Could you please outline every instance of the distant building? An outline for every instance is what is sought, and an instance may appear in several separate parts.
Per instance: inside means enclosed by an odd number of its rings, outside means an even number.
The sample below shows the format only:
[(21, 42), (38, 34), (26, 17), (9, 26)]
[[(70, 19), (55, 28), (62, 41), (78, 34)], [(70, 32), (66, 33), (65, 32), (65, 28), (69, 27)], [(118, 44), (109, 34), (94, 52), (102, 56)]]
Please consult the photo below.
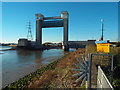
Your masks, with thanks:
[(29, 43), (27, 39), (19, 39), (18, 41), (18, 45), (16, 46), (20, 47), (24, 47), (29, 45)]

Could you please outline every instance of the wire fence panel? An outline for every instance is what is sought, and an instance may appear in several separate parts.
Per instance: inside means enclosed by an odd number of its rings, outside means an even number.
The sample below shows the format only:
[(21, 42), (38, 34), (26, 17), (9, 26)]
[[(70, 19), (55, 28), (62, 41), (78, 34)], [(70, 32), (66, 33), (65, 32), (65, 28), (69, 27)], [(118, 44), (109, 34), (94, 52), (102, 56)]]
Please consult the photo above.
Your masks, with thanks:
[(97, 84), (97, 88), (100, 89), (101, 88), (103, 90), (105, 89), (114, 90), (112, 86), (104, 73), (100, 66), (98, 66), (98, 71)]

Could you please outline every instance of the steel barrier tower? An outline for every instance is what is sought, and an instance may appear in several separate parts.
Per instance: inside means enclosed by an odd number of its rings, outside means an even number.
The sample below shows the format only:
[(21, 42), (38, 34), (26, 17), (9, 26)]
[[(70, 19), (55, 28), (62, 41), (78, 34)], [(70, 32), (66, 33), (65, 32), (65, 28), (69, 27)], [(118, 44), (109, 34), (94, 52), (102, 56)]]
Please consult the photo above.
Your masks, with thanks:
[(41, 14), (35, 14), (37, 18), (36, 19), (36, 46), (40, 48), (42, 48), (42, 28), (50, 28), (53, 27), (51, 28), (56, 27), (63, 27), (64, 31), (63, 32), (63, 46), (65, 51), (69, 50), (68, 43), (68, 19), (69, 15), (67, 11), (63, 11), (62, 13), (61, 11), (61, 16), (51, 17), (45, 17)]

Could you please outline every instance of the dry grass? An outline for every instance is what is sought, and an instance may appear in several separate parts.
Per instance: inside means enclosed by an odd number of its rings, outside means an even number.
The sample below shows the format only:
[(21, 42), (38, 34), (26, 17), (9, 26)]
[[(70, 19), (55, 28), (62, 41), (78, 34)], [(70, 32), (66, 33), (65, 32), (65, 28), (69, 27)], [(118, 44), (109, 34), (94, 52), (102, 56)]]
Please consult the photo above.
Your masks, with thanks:
[(88, 44), (86, 47), (85, 51), (85, 55), (88, 59), (88, 54), (90, 53), (94, 54), (92, 53), (97, 53), (97, 49), (96, 45), (92, 45)]
[(18, 45), (8, 45), (11, 47), (16, 47)]
[(34, 88), (32, 87), (39, 88), (80, 88), (80, 83), (75, 83), (75, 80), (79, 77), (73, 77), (71, 76), (75, 73), (78, 73), (78, 71), (72, 71), (73, 68), (77, 68), (74, 66), (73, 67), (73, 62), (75, 63), (79, 63), (76, 61), (76, 57), (80, 57), (81, 54), (84, 54), (85, 50), (83, 49), (78, 49), (78, 50), (72, 53), (62, 60), (56, 65), (55, 69), (54, 69), (51, 71), (47, 71), (44, 73), (43, 74), (43, 75), (36, 80), (37, 79), (33, 80), (33, 82), (27, 87), (30, 88)]

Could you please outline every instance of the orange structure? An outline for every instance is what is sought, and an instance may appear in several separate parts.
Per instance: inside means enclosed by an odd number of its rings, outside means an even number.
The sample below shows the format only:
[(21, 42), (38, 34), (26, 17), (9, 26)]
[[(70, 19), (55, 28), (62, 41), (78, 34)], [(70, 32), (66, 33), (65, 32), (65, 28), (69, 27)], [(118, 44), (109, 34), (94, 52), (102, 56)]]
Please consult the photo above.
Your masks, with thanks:
[(97, 46), (97, 52), (102, 52), (109, 53), (110, 51), (110, 45), (109, 41), (97, 41), (95, 42)]

